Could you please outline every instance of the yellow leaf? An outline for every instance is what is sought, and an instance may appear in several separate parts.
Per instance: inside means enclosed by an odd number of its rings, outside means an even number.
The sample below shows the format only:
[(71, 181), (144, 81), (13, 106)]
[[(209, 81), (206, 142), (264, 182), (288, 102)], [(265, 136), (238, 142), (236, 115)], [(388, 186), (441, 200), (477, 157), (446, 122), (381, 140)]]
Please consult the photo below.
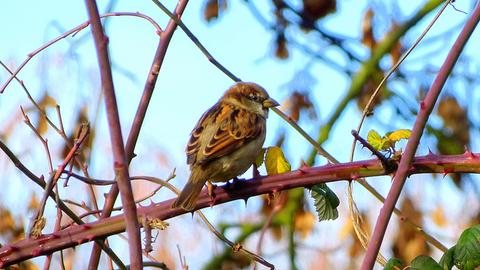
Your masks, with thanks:
[(304, 210), (297, 212), (297, 213), (295, 217), (294, 226), (295, 230), (299, 233), (301, 238), (304, 239), (310, 234), (313, 229), (316, 219), (315, 215), (312, 212), (308, 211), (302, 211)]
[(279, 174), (283, 173), (288, 172), (291, 170), (291, 166), (287, 160), (286, 159), (280, 147), (275, 146), (273, 147), (269, 147), (267, 150), (265, 158), (265, 164), (267, 172), (268, 175)]
[(14, 230), (15, 228), (15, 220), (10, 211), (6, 209), (0, 208), (0, 234), (5, 234), (10, 232)]
[(401, 129), (394, 131), (386, 136), (389, 138), (388, 139), (394, 143), (402, 139), (407, 139), (410, 137), (411, 133), (412, 132), (408, 129)]
[(354, 229), (353, 226), (352, 220), (349, 218), (344, 222), (342, 227), (340, 230), (339, 234), (339, 238), (342, 242), (343, 241), (348, 237), (351, 236)]
[(373, 146), (376, 150), (382, 150), (383, 144), (384, 144), (384, 140), (377, 131), (373, 130), (370, 130), (367, 136), (367, 140), (369, 144)]
[(39, 202), (35, 194), (32, 194), (30, 200), (30, 201), (28, 205), (28, 210), (35, 211), (39, 208)]
[(431, 217), (434, 223), (440, 227), (443, 227), (447, 225), (448, 223), (447, 218), (446, 220), (445, 214), (442, 207), (438, 207), (431, 213)]

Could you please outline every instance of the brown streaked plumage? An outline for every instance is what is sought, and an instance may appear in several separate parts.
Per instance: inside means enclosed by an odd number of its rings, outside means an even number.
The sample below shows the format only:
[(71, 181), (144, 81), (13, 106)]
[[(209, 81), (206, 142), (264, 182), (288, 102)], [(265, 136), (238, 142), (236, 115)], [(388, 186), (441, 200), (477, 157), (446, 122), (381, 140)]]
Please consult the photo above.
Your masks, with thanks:
[(188, 211), (193, 210), (198, 196), (202, 188), (207, 181), (216, 182), (224, 182), (244, 173), (253, 163), (258, 155), (265, 139), (266, 127), (266, 121), (268, 114), (268, 108), (278, 106), (277, 102), (269, 97), (268, 93), (259, 84), (239, 82), (228, 89), (217, 103), (204, 113), (192, 131), (186, 148), (187, 162), (190, 166), (191, 174), (188, 181), (172, 207), (180, 207)]

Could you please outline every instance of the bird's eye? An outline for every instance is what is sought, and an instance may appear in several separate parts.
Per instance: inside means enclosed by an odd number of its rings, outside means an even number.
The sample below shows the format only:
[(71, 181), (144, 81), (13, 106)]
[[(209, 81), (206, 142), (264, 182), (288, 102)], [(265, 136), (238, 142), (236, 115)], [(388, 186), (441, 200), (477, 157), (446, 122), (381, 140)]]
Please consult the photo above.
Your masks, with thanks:
[(250, 94), (249, 97), (251, 100), (255, 101), (259, 101), (260, 97), (258, 95), (254, 94)]

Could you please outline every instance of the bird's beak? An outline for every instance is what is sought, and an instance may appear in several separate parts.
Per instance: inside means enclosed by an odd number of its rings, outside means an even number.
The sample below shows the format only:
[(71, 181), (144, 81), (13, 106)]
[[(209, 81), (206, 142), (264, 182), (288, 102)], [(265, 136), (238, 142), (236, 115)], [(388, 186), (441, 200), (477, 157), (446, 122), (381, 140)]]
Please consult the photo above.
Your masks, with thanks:
[(269, 98), (263, 101), (263, 107), (265, 108), (269, 108), (279, 106), (279, 103), (273, 99), (271, 98)]

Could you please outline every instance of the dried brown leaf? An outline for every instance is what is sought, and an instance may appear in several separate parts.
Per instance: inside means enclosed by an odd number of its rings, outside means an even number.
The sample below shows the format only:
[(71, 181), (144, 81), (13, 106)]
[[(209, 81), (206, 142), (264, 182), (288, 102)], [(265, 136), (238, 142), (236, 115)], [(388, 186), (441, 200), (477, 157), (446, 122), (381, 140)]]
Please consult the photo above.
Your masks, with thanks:
[(364, 17), (362, 23), (362, 37), (361, 42), (366, 46), (372, 50), (375, 48), (377, 42), (376, 41), (373, 32), (373, 21), (374, 13), (373, 9), (370, 8), (365, 12)]

